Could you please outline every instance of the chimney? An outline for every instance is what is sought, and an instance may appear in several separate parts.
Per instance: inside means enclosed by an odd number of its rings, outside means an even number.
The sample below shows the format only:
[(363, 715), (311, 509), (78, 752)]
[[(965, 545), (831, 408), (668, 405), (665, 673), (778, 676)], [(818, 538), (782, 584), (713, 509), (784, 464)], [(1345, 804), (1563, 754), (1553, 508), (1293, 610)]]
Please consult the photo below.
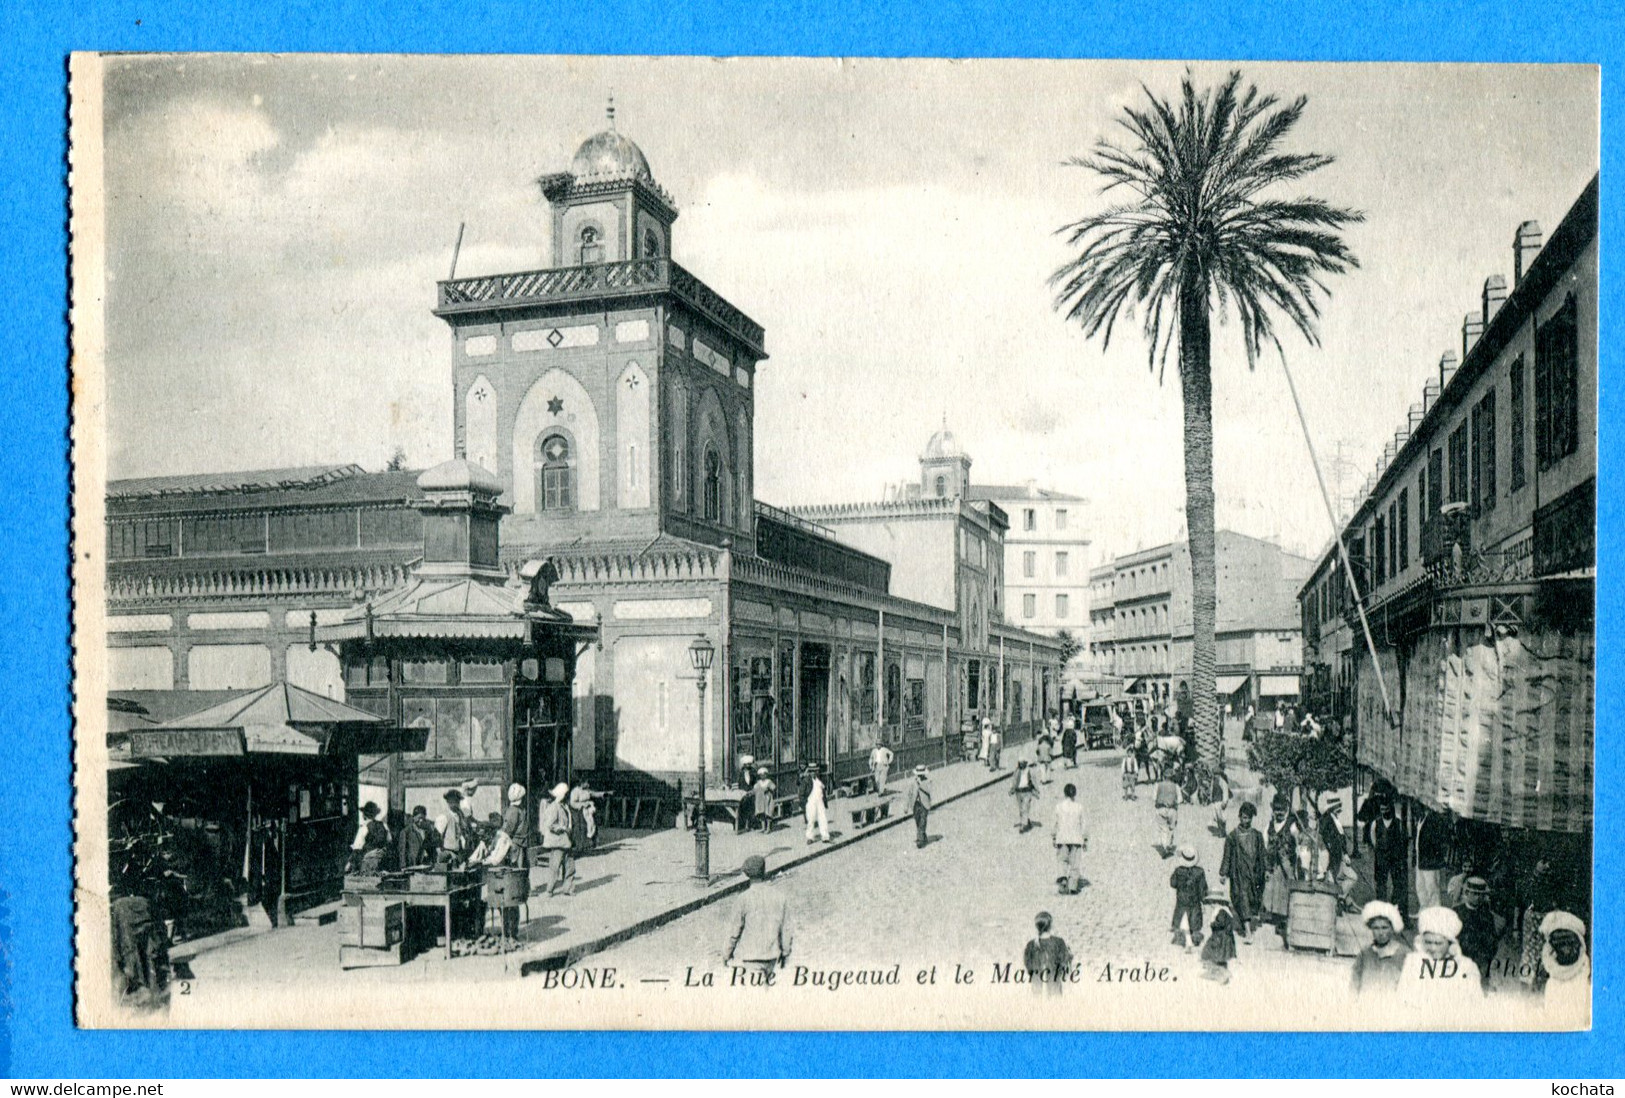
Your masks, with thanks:
[(1462, 360), (1464, 361), (1472, 347), (1483, 333), (1484, 325), (1481, 313), (1476, 311), (1465, 315), (1462, 327)]
[(1514, 287), (1521, 282), (1523, 277), (1532, 264), (1542, 245), (1542, 231), (1537, 221), (1531, 220), (1522, 223), (1516, 231), (1514, 243)]
[(1441, 395), (1447, 387), (1457, 368), (1458, 362), (1456, 354), (1452, 351), (1446, 351), (1439, 361), (1439, 391)]
[(1486, 330), (1496, 314), (1507, 299), (1508, 293), (1506, 279), (1497, 273), (1488, 277), (1485, 282), (1482, 293), (1482, 313), (1483, 325)]
[(1407, 434), (1413, 435), (1424, 417), (1426, 408), (1425, 402), (1427, 389), (1424, 387), (1424, 401), (1412, 404), (1408, 410), (1407, 419)]
[(1422, 409), (1424, 415), (1437, 403), (1441, 388), (1440, 378), (1430, 378), (1424, 386)]

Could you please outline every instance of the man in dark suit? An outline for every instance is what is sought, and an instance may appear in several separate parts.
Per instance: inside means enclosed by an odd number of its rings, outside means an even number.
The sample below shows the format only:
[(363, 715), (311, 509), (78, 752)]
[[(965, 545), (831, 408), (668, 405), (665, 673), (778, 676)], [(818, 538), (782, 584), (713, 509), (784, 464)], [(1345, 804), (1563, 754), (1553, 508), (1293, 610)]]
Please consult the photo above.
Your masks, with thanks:
[(1393, 903), (1403, 911), (1406, 897), (1405, 887), (1408, 841), (1404, 824), (1395, 816), (1395, 807), (1392, 800), (1385, 800), (1380, 804), (1378, 817), (1372, 826), (1372, 841), (1374, 858), (1373, 885), (1377, 897)]

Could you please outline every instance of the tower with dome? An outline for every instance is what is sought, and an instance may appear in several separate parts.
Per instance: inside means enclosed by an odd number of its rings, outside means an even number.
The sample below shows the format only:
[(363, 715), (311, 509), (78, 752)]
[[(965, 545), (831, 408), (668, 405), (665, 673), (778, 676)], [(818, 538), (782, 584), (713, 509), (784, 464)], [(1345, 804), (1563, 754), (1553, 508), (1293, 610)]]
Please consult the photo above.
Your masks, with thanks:
[(643, 150), (615, 128), (612, 107), (609, 127), (583, 140), (566, 169), (537, 179), (551, 221), (551, 266), (545, 269), (455, 278), (439, 283), (435, 312), (452, 330), (456, 453), (495, 472), (514, 511), (503, 538), (514, 551), (587, 539), (646, 539), (669, 535), (712, 545), (748, 543), (754, 536), (752, 437), (755, 370), (767, 357), (762, 326), (671, 259), (675, 201), (657, 182)]

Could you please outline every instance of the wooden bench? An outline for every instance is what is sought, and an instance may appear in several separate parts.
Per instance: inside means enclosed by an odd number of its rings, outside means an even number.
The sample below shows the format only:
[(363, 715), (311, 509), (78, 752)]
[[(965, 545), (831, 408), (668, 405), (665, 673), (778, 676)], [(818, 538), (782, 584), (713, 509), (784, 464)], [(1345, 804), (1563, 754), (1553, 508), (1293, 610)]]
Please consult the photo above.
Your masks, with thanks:
[(611, 795), (605, 799), (603, 826), (633, 829), (658, 827), (661, 816), (661, 799), (657, 796), (633, 795)]
[(843, 798), (840, 802), (840, 808), (851, 818), (851, 824), (854, 829), (864, 828), (890, 816), (893, 795), (888, 794), (884, 796), (869, 795), (858, 797)]

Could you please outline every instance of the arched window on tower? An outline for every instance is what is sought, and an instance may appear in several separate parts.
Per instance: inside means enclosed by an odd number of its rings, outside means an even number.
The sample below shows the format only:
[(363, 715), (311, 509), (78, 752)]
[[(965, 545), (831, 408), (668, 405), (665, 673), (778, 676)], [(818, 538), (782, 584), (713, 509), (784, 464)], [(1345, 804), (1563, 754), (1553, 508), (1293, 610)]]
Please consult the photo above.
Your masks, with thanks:
[(574, 479), (575, 470), (569, 441), (564, 435), (555, 433), (544, 436), (538, 443), (536, 460), (537, 470), (536, 502), (538, 512), (566, 512), (574, 509), (576, 498)]
[(662, 250), (659, 234), (651, 229), (644, 232), (644, 256), (652, 258), (657, 258), (661, 256)]
[(720, 456), (714, 448), (707, 447), (704, 458), (704, 479), (703, 516), (707, 521), (720, 522), (722, 493)]
[(601, 230), (595, 225), (586, 225), (579, 232), (579, 264), (584, 265), (601, 263), (604, 259), (604, 250), (602, 242)]
[(935, 479), (934, 488), (935, 486), (935, 493), (938, 498), (945, 498), (947, 494), (947, 484), (946, 477), (942, 475), (938, 475)]

